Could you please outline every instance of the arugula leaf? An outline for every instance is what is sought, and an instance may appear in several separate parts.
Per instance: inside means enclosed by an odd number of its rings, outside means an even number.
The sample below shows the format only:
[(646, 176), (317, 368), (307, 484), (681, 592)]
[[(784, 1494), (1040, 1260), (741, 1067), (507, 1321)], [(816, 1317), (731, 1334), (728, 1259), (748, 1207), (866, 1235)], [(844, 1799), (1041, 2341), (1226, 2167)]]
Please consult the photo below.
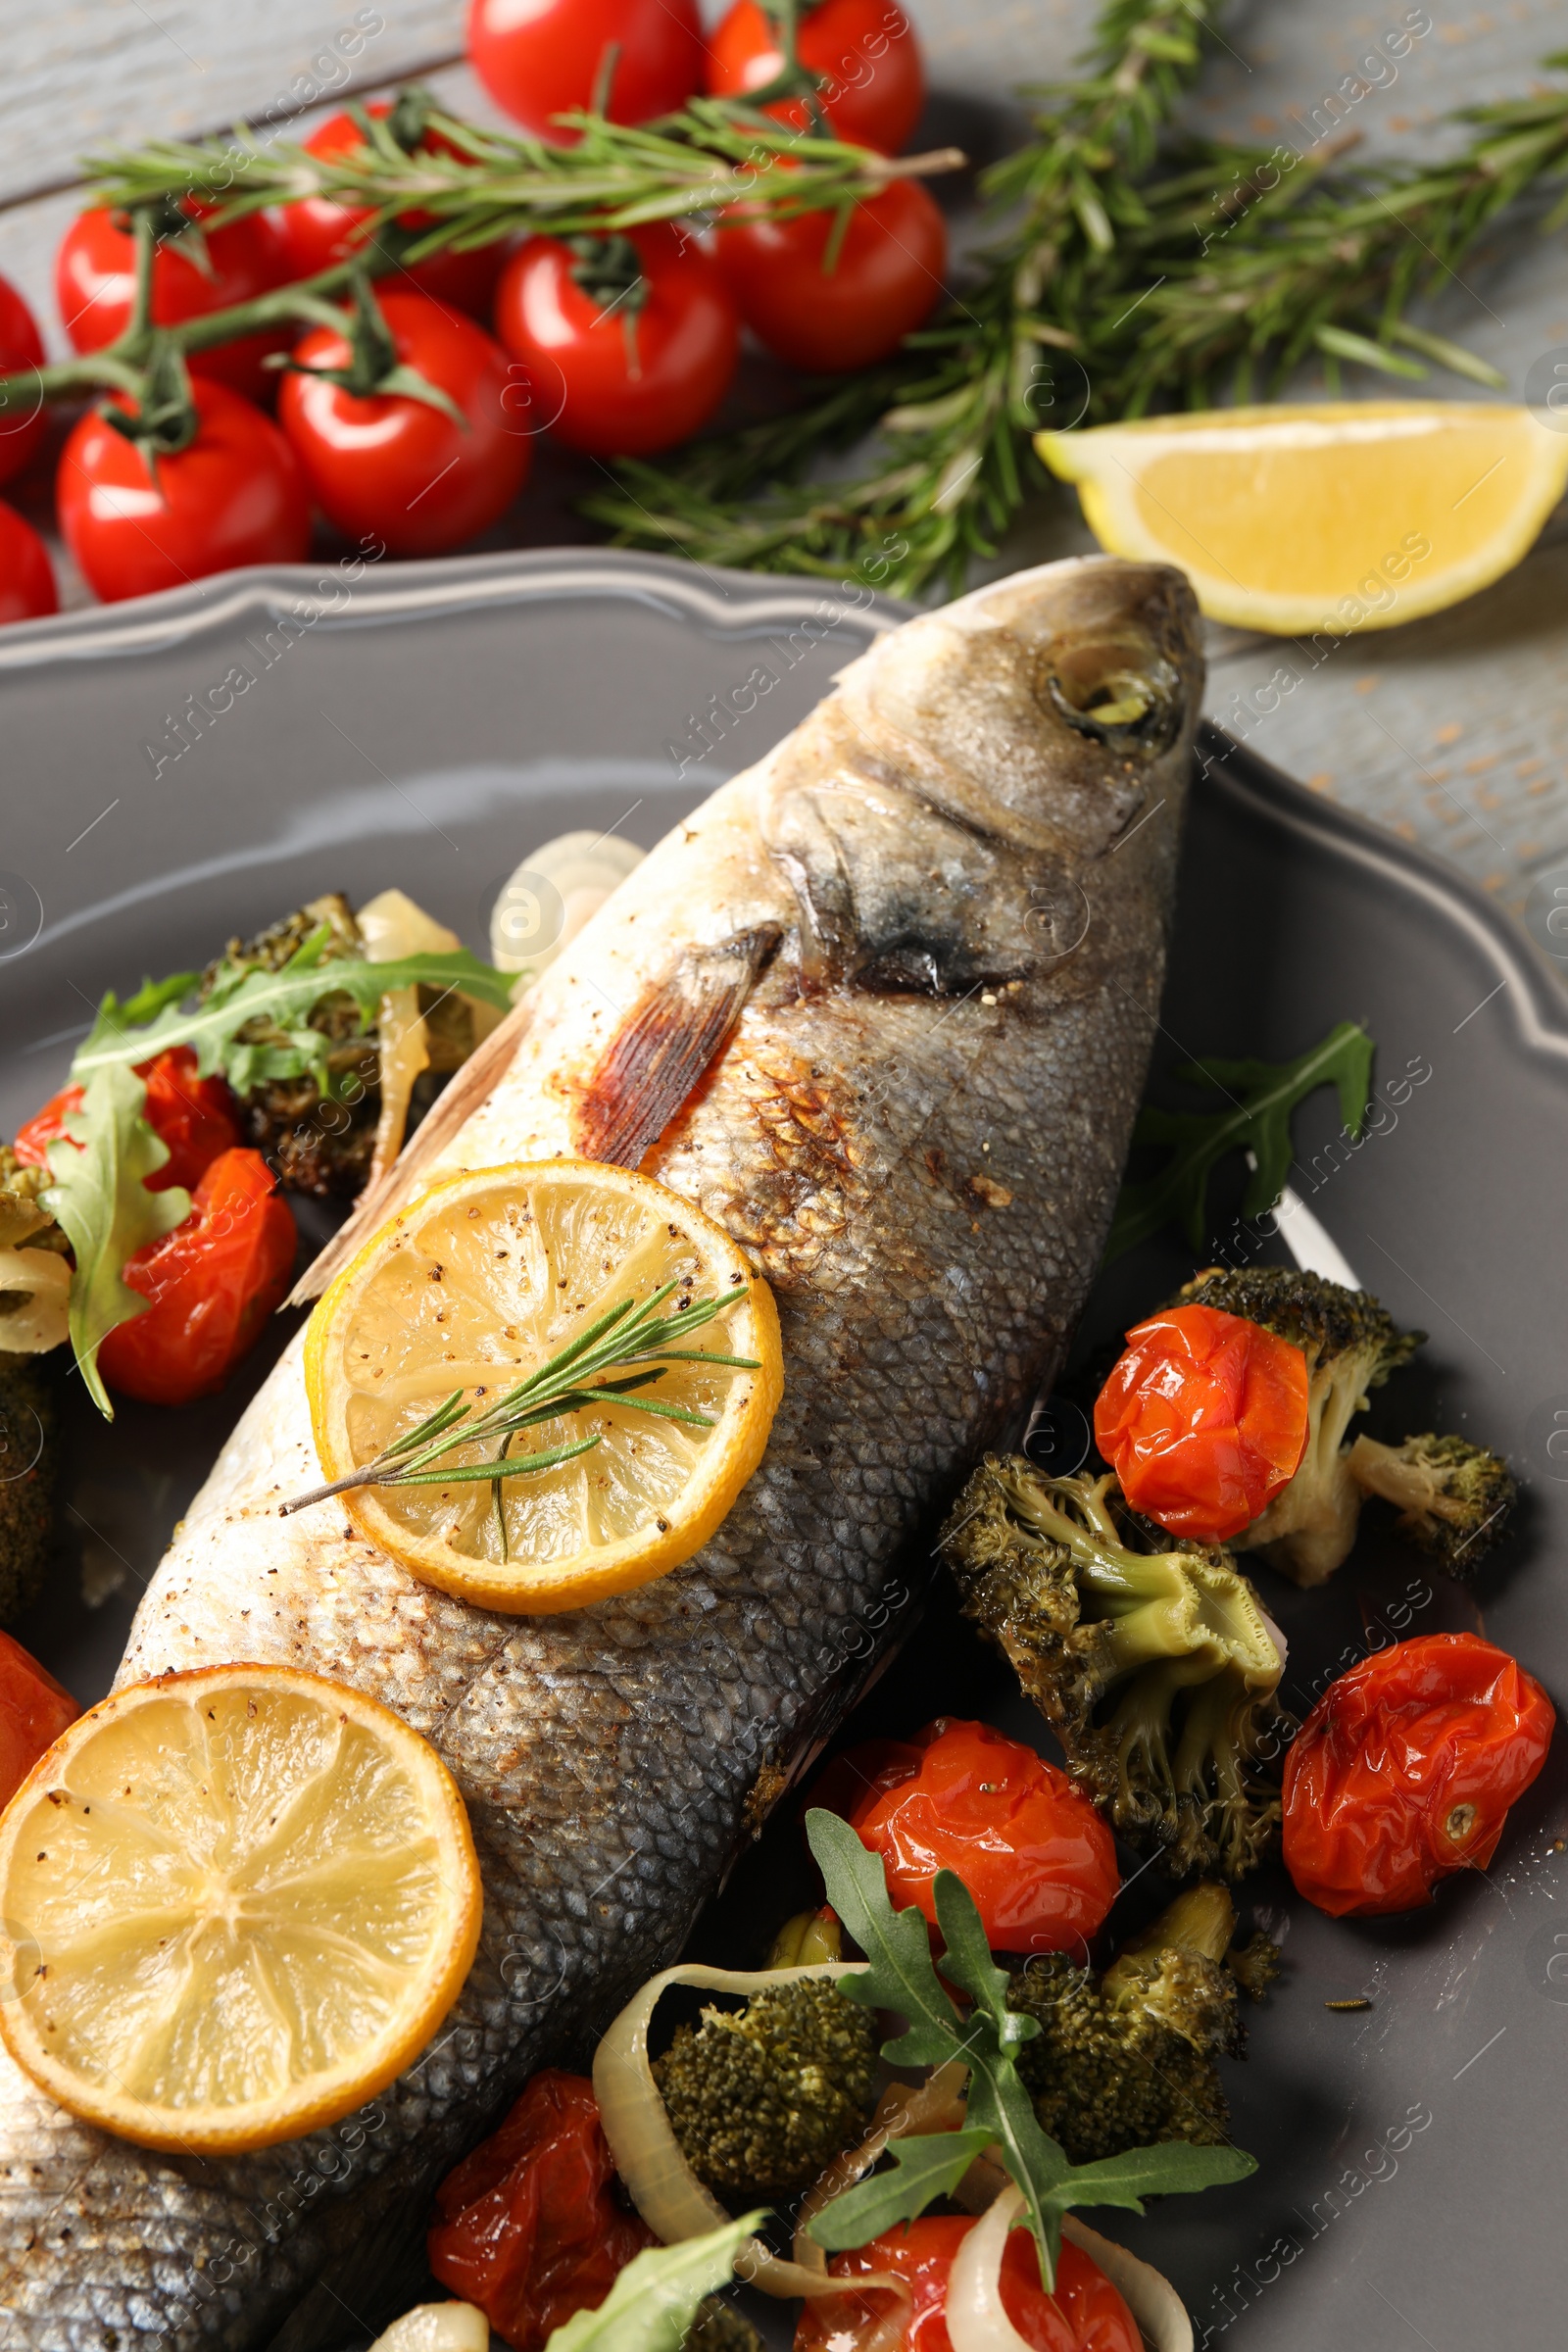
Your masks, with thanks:
[(676, 2352), (704, 2298), (730, 2278), (740, 2246), (767, 2216), (760, 2208), (703, 2235), (644, 2250), (619, 2272), (601, 2305), (579, 2311), (553, 2331), (545, 2352)]
[(149, 1193), (143, 1180), (168, 1162), (170, 1151), (142, 1115), (146, 1086), (127, 1068), (113, 1066), (98, 1069), (87, 1084), (81, 1109), (65, 1120), (64, 1135), (47, 1148), (52, 1182), (38, 1199), (67, 1234), (75, 1258), (69, 1302), (69, 1329), (76, 1364), (92, 1397), (107, 1419), (115, 1416), (97, 1367), (98, 1348), (111, 1330), (146, 1311), (151, 1302), (123, 1283), (122, 1269), (134, 1252), (181, 1223), (191, 1210), (190, 1195), (178, 1187)]
[(955, 2185), (975, 2154), (995, 2145), (1024, 2200), (1048, 2289), (1054, 2284), (1064, 2211), (1080, 2204), (1121, 2205), (1142, 2213), (1145, 2195), (1178, 2193), (1240, 2180), (1256, 2169), (1254, 2159), (1240, 2150), (1166, 2142), (1076, 2167), (1040, 2126), (1013, 2053), (1037, 2032), (1037, 2023), (1006, 2008), (1007, 1978), (992, 1957), (974, 1899), (955, 1874), (941, 1871), (933, 1884), (938, 1923), (945, 1944), (941, 1972), (975, 2002), (965, 2020), (936, 1973), (925, 1920), (916, 1908), (893, 1909), (882, 1862), (840, 1817), (815, 1808), (807, 1815), (808, 1839), (824, 1877), (829, 1902), (866, 1957), (866, 1967), (838, 1981), (840, 1992), (863, 2004), (895, 2011), (907, 2021), (906, 2032), (882, 2047), (889, 2063), (938, 2065), (958, 2059), (969, 2068), (968, 2128), (960, 2132), (888, 2143), (898, 2170), (873, 2177), (830, 2203), (809, 2225), (809, 2233), (826, 2248), (843, 2251), (918, 2213), (930, 2199)]
[(1165, 1147), (1167, 1163), (1152, 1176), (1123, 1183), (1106, 1249), (1106, 1264), (1170, 1222), (1180, 1226), (1194, 1250), (1203, 1250), (1207, 1236), (1207, 1183), (1214, 1166), (1231, 1151), (1250, 1151), (1254, 1163), (1241, 1205), (1244, 1217), (1258, 1217), (1273, 1207), (1288, 1180), (1294, 1157), (1290, 1119), (1299, 1103), (1325, 1083), (1337, 1086), (1343, 1124), (1352, 1137), (1360, 1136), (1369, 1099), (1374, 1042), (1356, 1023), (1341, 1022), (1318, 1044), (1286, 1063), (1213, 1057), (1182, 1064), (1173, 1074), (1179, 1082), (1230, 1098), (1223, 1108), (1176, 1112), (1146, 1104), (1136, 1121), (1132, 1145)]
[(807, 2225), (807, 2233), (830, 2253), (861, 2246), (897, 2224), (916, 2218), (935, 2197), (953, 2192), (975, 2160), (991, 2144), (992, 2134), (983, 2129), (967, 2129), (955, 2132), (891, 2138), (887, 2149), (898, 2170), (873, 2176), (837, 2197)]
[[(309, 1014), (325, 996), (344, 991), (359, 1006), (363, 1024), (372, 1020), (384, 993), (421, 985), (445, 994), (458, 989), (503, 1010), (510, 1007), (514, 976), (500, 972), (462, 949), (376, 962), (354, 956), (322, 960), (332, 933), (322, 924), (278, 971), (237, 967), (220, 976), (204, 1003), (187, 1004), (199, 975), (178, 975), (160, 983), (149, 982), (122, 1006), (111, 992), (72, 1065), (73, 1079), (84, 1083), (99, 1070), (136, 1065), (176, 1045), (192, 1047), (201, 1077), (220, 1071), (241, 1096), (266, 1080), (311, 1075), (323, 1093), (329, 1092), (329, 1039), (309, 1024)], [(273, 1034), (243, 1042), (238, 1033), (257, 1021)]]

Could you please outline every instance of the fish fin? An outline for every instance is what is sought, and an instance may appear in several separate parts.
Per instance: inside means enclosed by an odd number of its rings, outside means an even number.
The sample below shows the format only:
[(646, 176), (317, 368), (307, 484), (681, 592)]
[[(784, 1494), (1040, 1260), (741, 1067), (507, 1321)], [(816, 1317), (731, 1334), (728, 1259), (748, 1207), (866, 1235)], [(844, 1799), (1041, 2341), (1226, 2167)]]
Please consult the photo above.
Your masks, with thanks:
[(775, 926), (760, 926), (714, 947), (688, 954), (665, 976), (648, 987), (619, 1027), (587, 1083), (576, 1113), (574, 1141), (584, 1158), (635, 1168), (689, 1097), (733, 1029), (762, 966), (777, 948), (783, 933)]
[(459, 1068), (392, 1164), (366, 1189), (347, 1220), (305, 1271), (283, 1303), (284, 1308), (308, 1304), (318, 1297), (391, 1212), (409, 1181), (436, 1158), (490, 1094), (513, 1059), (531, 1020), (533, 1000), (527, 995), (509, 1012)]

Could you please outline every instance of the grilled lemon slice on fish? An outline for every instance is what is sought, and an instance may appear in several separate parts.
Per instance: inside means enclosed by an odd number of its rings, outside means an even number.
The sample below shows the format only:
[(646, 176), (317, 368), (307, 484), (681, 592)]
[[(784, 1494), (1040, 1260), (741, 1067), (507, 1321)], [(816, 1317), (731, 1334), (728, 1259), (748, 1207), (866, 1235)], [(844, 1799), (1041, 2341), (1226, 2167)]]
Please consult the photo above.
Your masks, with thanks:
[[(351, 1485), (340, 1500), (365, 1534), (422, 1580), (477, 1604), (516, 1614), (563, 1611), (646, 1583), (685, 1561), (714, 1533), (761, 1457), (783, 1387), (780, 1340), (772, 1295), (726, 1233), (683, 1198), (637, 1173), (596, 1162), (563, 1159), (473, 1171), (438, 1185), (384, 1225), (318, 1302), (307, 1336), (305, 1373), (318, 1452), (329, 1483), (381, 1463), (407, 1471), (428, 1458), (412, 1435), (446, 1406), (467, 1427), (492, 1431), (465, 1444), (454, 1426), (418, 1482)], [(615, 1308), (655, 1318), (666, 1348), (615, 1359)], [(498, 1439), (494, 1416), (542, 1409), (519, 1391), (553, 1373), (534, 1397), (572, 1394), (590, 1398)], [(681, 1318), (716, 1298), (724, 1310), (681, 1333)], [(597, 1329), (596, 1356), (572, 1356)]]
[(62, 2107), (144, 2146), (207, 2154), (257, 2148), (318, 2129), (357, 2109), (400, 2075), (427, 2044), (460, 1990), (477, 1946), (483, 1892), (464, 1803), (444, 1764), (425, 1740), (382, 1705), (325, 1679), (282, 1667), (222, 1664), (125, 1688), (78, 1719), (44, 1755), (0, 1821), (0, 1898), (12, 1997), (0, 2002), (0, 2034), (16, 2062)]

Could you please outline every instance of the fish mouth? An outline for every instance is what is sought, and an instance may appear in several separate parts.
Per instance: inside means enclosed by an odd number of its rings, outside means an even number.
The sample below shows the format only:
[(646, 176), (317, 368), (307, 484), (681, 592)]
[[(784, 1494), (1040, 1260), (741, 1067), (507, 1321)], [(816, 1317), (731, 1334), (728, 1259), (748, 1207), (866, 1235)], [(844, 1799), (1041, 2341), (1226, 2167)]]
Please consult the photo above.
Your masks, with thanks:
[(1181, 677), (1172, 663), (1147, 646), (1132, 646), (1125, 642), (1094, 643), (1063, 649), (1046, 674), (1047, 693), (1059, 715), (1076, 731), (1112, 749), (1153, 758), (1171, 747), (1184, 724), (1185, 703)]

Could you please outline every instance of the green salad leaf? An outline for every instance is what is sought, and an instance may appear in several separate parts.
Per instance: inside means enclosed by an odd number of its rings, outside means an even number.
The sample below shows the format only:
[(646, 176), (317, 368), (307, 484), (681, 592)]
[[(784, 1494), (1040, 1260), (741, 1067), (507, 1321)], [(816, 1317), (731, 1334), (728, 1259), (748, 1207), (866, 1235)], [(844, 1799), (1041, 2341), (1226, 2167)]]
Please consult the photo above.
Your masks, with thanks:
[(1294, 1158), (1291, 1119), (1298, 1104), (1325, 1083), (1337, 1087), (1343, 1124), (1352, 1137), (1360, 1136), (1369, 1101), (1374, 1042), (1356, 1023), (1341, 1021), (1317, 1044), (1286, 1062), (1210, 1057), (1182, 1064), (1172, 1074), (1180, 1083), (1226, 1098), (1220, 1106), (1176, 1112), (1146, 1103), (1134, 1125), (1133, 1146), (1158, 1147), (1166, 1152), (1165, 1164), (1152, 1174), (1123, 1184), (1105, 1251), (1107, 1263), (1171, 1222), (1180, 1228), (1194, 1250), (1202, 1251), (1207, 1239), (1207, 1185), (1212, 1170), (1229, 1152), (1249, 1152), (1253, 1163), (1241, 1206), (1244, 1217), (1258, 1217), (1272, 1208), (1287, 1183)]
[(703, 2299), (729, 2279), (739, 2248), (767, 2217), (760, 2208), (697, 2237), (644, 2250), (620, 2271), (599, 2307), (580, 2310), (553, 2331), (544, 2352), (677, 2352)]
[(51, 1184), (39, 1194), (40, 1203), (67, 1233), (75, 1260), (69, 1299), (69, 1329), (76, 1366), (104, 1417), (115, 1417), (96, 1363), (99, 1349), (111, 1330), (146, 1311), (150, 1301), (123, 1283), (122, 1268), (136, 1251), (182, 1222), (191, 1208), (190, 1194), (178, 1187), (150, 1193), (144, 1180), (168, 1162), (170, 1150), (142, 1115), (147, 1088), (127, 1067), (113, 1065), (98, 1068), (88, 1082), (80, 1110), (65, 1119), (63, 1136), (48, 1146)]
[(201, 975), (181, 974), (145, 986), (122, 1004), (111, 991), (103, 1001), (91, 1032), (75, 1054), (71, 1075), (83, 1084), (100, 1069), (137, 1065), (172, 1048), (188, 1045), (194, 1053), (200, 1077), (220, 1072), (237, 1094), (245, 1095), (264, 1082), (311, 1075), (324, 1095), (331, 1090), (330, 1040), (310, 1023), (309, 1015), (324, 997), (342, 992), (355, 1001), (364, 1024), (372, 1021), (384, 993), (417, 985), (443, 993), (461, 991), (500, 1009), (510, 1008), (514, 976), (500, 972), (463, 949), (375, 962), (357, 956), (326, 956), (334, 935), (323, 923), (277, 971), (238, 965), (220, 972), (204, 1000), (192, 1002)]
[[(1042, 2279), (1054, 2286), (1064, 2212), (1079, 2205), (1119, 2205), (1141, 2213), (1145, 2196), (1185, 2192), (1242, 2180), (1257, 2169), (1253, 2157), (1232, 2147), (1196, 2147), (1180, 2141), (1143, 2148), (1076, 2167), (1040, 2126), (1014, 2054), (1038, 2030), (1036, 2021), (1005, 2007), (1006, 1976), (993, 1961), (975, 1901), (955, 1873), (939, 1872), (933, 1888), (943, 1943), (942, 1974), (975, 2004), (965, 2017), (936, 1972), (925, 1919), (915, 1907), (894, 1910), (883, 1864), (841, 1817), (814, 1808), (807, 1816), (808, 1839), (824, 1877), (828, 1901), (866, 1957), (866, 1967), (837, 1980), (840, 1991), (864, 2005), (895, 2011), (907, 2022), (905, 2033), (882, 2046), (888, 2064), (936, 2066), (957, 2059), (969, 2069), (968, 2130), (930, 2137), (935, 2159), (921, 2163), (918, 2143), (889, 2142), (898, 2170), (862, 2182), (826, 2206), (810, 2225), (810, 2235), (839, 2251), (915, 2214), (954, 2185), (981, 2148), (994, 2148), (1022, 2196), (1039, 2250)], [(959, 2142), (969, 2145), (969, 2156), (959, 2167)]]

